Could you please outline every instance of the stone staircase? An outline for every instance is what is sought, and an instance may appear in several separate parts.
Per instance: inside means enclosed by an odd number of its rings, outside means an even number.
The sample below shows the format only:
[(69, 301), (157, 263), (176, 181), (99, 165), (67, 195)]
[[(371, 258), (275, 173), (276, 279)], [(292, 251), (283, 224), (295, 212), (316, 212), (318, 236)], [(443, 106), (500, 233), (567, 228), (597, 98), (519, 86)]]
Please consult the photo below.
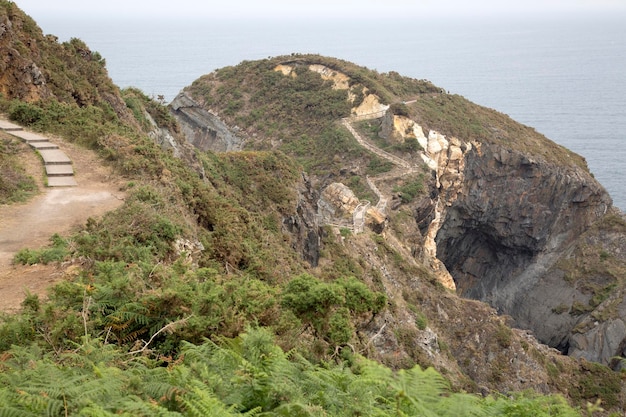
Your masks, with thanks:
[(74, 177), (74, 173), (71, 160), (57, 145), (49, 141), (47, 137), (31, 132), (25, 130), (20, 126), (7, 121), (0, 119), (0, 129), (23, 140), (40, 154), (46, 171), (48, 187), (70, 187), (78, 185)]

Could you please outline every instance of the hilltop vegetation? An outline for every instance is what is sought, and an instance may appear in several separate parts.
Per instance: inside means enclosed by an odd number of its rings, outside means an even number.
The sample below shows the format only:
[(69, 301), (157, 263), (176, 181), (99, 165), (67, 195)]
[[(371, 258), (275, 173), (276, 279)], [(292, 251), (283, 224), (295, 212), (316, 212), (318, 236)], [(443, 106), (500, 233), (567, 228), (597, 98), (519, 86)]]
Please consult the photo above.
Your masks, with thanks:
[[(17, 122), (38, 131), (52, 132), (94, 150), (126, 180), (127, 199), (120, 209), (86, 223), (68, 236), (53, 235), (49, 248), (24, 248), (15, 259), (26, 264), (58, 262), (65, 279), (51, 288), (47, 300), (26, 294), (21, 312), (0, 318), (0, 416), (32, 415), (149, 416), (259, 415), (266, 416), (442, 415), (571, 416), (624, 407), (620, 375), (604, 367), (561, 358), (521, 336), (484, 305), (459, 299), (442, 288), (430, 270), (408, 260), (379, 234), (338, 234), (330, 227), (311, 228), (321, 248), (318, 266), (307, 263), (296, 249), (299, 238), (285, 224), (304, 224), (303, 170), (323, 180), (355, 177), (346, 166), (367, 167), (362, 175), (379, 173), (384, 162), (358, 145), (352, 136), (337, 124), (363, 96), (362, 86), (389, 102), (418, 98), (426, 104), (408, 108), (412, 112), (424, 112), (425, 125), (439, 123), (452, 134), (465, 134), (465, 124), (437, 119), (451, 114), (430, 114), (432, 101), (448, 99), (429, 82), (407, 79), (395, 73), (379, 74), (342, 61), (320, 57), (287, 57), (243, 63), (205, 76), (189, 87), (195, 96), (216, 109), (230, 125), (237, 125), (251, 138), (248, 150), (228, 153), (192, 152), (179, 159), (153, 142), (151, 119), (170, 131), (182, 149), (185, 141), (167, 108), (135, 89), (119, 90), (108, 78), (104, 59), (77, 39), (61, 44), (43, 33), (11, 2), (0, 0), (0, 21), (7, 30), (0, 38), (0, 48), (18, 52), (4, 62), (6, 74), (34, 63), (47, 83), (26, 83), (20, 77), (0, 79), (0, 110)], [(355, 81), (350, 90), (338, 90), (314, 72), (298, 67), (293, 78), (273, 70), (278, 63), (314, 61), (346, 73)], [(29, 190), (29, 180), (22, 177), (10, 143), (2, 142), (1, 178), (12, 179), (0, 192), (9, 201)], [(531, 376), (545, 382), (541, 391), (510, 392), (522, 384), (516, 374), (517, 365), (541, 369)], [(418, 341), (433, 328), (440, 337), (426, 346)], [(451, 97), (452, 114), (461, 108), (465, 99)], [(497, 117), (485, 109), (476, 118)], [(410, 183), (414, 195), (427, 192)], [(514, 142), (515, 130), (501, 134)], [(394, 221), (400, 230), (403, 221), (400, 213)], [(483, 126), (470, 134), (484, 135)]]
[[(263, 148), (269, 143), (278, 143), (279, 149), (297, 158), (305, 168), (328, 172), (337, 167), (337, 163), (330, 160), (328, 155), (335, 155), (345, 160), (372, 156), (359, 154), (365, 152), (336, 124), (339, 118), (349, 116), (351, 108), (359, 106), (367, 93), (377, 96), (381, 103), (394, 104), (394, 114), (402, 114), (417, 120), (427, 133), (431, 128), (443, 134), (467, 140), (499, 144), (561, 164), (575, 164), (585, 168), (586, 164), (581, 157), (549, 140), (531, 128), (517, 123), (507, 116), (494, 110), (479, 106), (458, 95), (450, 94), (426, 80), (415, 80), (393, 72), (382, 74), (342, 60), (315, 55), (293, 55), (257, 61), (246, 61), (234, 67), (223, 68), (199, 78), (187, 90), (205, 106), (216, 110), (230, 125), (242, 127), (250, 137), (261, 137), (248, 146)], [(333, 88), (333, 81), (324, 78), (308, 67), (314, 63), (348, 76), (348, 89)], [(280, 65), (294, 66), (293, 74), (287, 77), (275, 69)], [(371, 161), (366, 159), (360, 165), (368, 165)]]

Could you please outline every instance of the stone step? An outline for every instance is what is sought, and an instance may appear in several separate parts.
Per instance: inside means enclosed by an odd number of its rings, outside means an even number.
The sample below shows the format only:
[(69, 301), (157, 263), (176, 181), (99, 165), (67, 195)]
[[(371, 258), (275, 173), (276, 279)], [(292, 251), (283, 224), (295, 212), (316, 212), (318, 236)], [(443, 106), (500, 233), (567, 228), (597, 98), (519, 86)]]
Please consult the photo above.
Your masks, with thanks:
[(70, 158), (55, 144), (50, 142), (48, 138), (33, 132), (24, 131), (22, 127), (0, 118), (0, 129), (9, 133), (14, 136), (23, 140), (33, 148), (37, 150), (43, 159), (47, 177), (47, 183), (48, 187), (72, 187), (78, 185), (74, 177), (73, 167)]
[(49, 139), (48, 138), (36, 133), (31, 132), (22, 130), (18, 130), (20, 131), (11, 131), (12, 135), (22, 139), (27, 142), (34, 141), (46, 141)]
[(49, 150), (43, 150), (39, 151), (40, 155), (41, 155), (45, 165), (59, 165), (70, 164), (71, 166), (71, 161), (64, 152), (58, 149), (53, 149)]
[(23, 128), (21, 126), (17, 125), (5, 120), (0, 120), (0, 129), (8, 132), (21, 131)]
[(58, 145), (52, 143), (48, 141), (42, 141), (40, 142), (29, 142), (28, 144), (32, 147), (39, 151), (44, 150), (48, 150), (59, 149)]
[(45, 166), (47, 177), (57, 176), (73, 176), (74, 174), (72, 165), (47, 165)]
[(47, 183), (48, 187), (72, 187), (78, 185), (74, 177), (72, 176), (53, 176), (48, 178)]

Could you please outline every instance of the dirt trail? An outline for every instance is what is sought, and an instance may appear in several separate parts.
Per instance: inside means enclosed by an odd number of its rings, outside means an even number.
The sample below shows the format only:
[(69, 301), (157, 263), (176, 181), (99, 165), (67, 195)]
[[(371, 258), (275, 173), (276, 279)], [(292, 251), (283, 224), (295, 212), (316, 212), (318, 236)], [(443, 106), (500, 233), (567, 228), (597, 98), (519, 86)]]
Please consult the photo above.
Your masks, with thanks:
[(57, 265), (42, 265), (24, 266), (12, 264), (12, 258), (17, 251), (24, 248), (37, 248), (47, 245), (51, 236), (55, 233), (66, 235), (79, 226), (84, 224), (89, 217), (98, 217), (122, 204), (124, 195), (120, 190), (123, 180), (112, 175), (110, 168), (104, 166), (93, 151), (86, 150), (56, 137), (50, 137), (71, 158), (78, 187), (56, 188), (48, 188), (43, 185), (44, 174), (42, 162), (26, 144), (19, 155), (27, 171), (38, 183), (41, 193), (27, 202), (8, 205), (0, 205), (0, 312), (10, 312), (18, 310), (26, 292), (43, 296), (50, 285), (63, 277), (63, 270)]

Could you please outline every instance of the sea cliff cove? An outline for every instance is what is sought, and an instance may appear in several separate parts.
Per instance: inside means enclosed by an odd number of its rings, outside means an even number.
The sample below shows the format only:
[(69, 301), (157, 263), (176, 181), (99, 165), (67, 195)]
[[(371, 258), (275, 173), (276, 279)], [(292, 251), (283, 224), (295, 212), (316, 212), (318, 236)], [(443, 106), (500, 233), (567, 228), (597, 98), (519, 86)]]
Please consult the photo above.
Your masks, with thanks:
[(168, 103), (163, 96), (152, 97), (136, 86), (120, 88), (109, 75), (106, 58), (78, 37), (65, 41), (45, 32), (14, 1), (0, 1), (0, 415), (97, 416), (235, 416), (372, 416), (619, 416), (626, 410), (623, 364), (626, 346), (626, 218), (581, 156), (500, 111), (481, 106), (426, 79), (378, 71), (340, 57), (296, 52), (246, 60), (202, 73)]

